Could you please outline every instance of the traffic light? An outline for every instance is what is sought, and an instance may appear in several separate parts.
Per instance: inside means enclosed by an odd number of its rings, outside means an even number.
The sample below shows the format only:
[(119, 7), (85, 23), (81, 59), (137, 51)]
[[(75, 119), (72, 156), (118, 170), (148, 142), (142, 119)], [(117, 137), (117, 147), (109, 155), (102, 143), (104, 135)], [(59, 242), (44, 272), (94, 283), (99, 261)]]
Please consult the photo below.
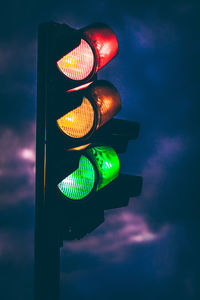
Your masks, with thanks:
[(112, 147), (106, 146), (95, 146), (85, 151), (83, 155), (81, 155), (78, 168), (59, 183), (58, 186), (63, 195), (72, 200), (80, 200), (85, 198), (89, 196), (92, 191), (96, 192), (118, 177), (119, 173), (119, 159), (116, 153)]
[[(118, 50), (118, 43), (115, 35), (111, 29), (106, 25), (101, 23), (97, 23), (91, 25), (76, 32), (78, 37), (78, 43), (77, 47), (71, 48), (70, 53), (66, 48), (62, 49), (67, 53), (57, 61), (57, 65), (59, 69), (66, 77), (75, 81), (90, 80), (95, 73), (105, 65), (117, 54)], [(67, 28), (62, 25), (65, 32), (67, 33)], [(70, 28), (68, 33), (70, 37)], [(63, 39), (65, 38), (65, 34), (63, 34)], [(59, 29), (61, 34), (62, 29)], [(61, 35), (58, 37), (62, 39)], [(59, 26), (57, 23), (55, 26)], [(72, 30), (71, 32), (72, 36), (73, 34)]]
[[(97, 72), (114, 58), (118, 52), (118, 42), (114, 33), (106, 24), (96, 23), (79, 30), (75, 30), (64, 24), (52, 23), (45, 23), (40, 25), (38, 39), (37, 121), (36, 156), (36, 211), (35, 254), (36, 294), (35, 299), (39, 300), (46, 297), (47, 288), (56, 280), (55, 275), (48, 275), (48, 282), (43, 280), (50, 261), (59, 260), (58, 250), (64, 240), (80, 239), (104, 222), (104, 210), (128, 205), (129, 198), (140, 194), (142, 185), (142, 178), (138, 176), (125, 175), (120, 173), (120, 154), (125, 152), (129, 140), (138, 138), (139, 128), (139, 123), (112, 118), (120, 111), (122, 105), (119, 93), (111, 82), (97, 79)], [(58, 289), (49, 292), (48, 299), (57, 299)], [(58, 268), (56, 263), (53, 267), (58, 275)], [(48, 248), (48, 256), (46, 252)]]
[(117, 91), (114, 86), (110, 83), (106, 81), (101, 80), (97, 80), (86, 88), (82, 89), (78, 92), (72, 91), (74, 97), (76, 95), (81, 98), (81, 105), (69, 112), (60, 117), (57, 121), (57, 124), (60, 129), (67, 137), (71, 137), (73, 139), (80, 139), (85, 140), (89, 138), (95, 131), (109, 120), (120, 110), (121, 106), (121, 102), (120, 97)]

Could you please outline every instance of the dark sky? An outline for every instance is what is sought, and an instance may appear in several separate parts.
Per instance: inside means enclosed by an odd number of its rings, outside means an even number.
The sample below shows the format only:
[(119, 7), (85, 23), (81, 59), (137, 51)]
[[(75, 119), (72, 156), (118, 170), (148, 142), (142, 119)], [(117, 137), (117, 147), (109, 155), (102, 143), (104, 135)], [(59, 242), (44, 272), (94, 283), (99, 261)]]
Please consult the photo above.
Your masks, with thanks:
[(125, 173), (142, 175), (144, 180), (142, 196), (131, 200), (127, 208), (113, 210), (106, 214), (105, 223), (81, 241), (66, 243), (62, 249), (61, 266), (61, 300), (68, 299), (106, 300), (121, 299), (182, 299), (200, 299), (198, 288), (200, 263), (199, 254), (199, 155), (200, 151), (199, 134), (199, 97), (200, 41), (199, 36), (200, 18), (198, 1), (96, 1), (18, 1), (14, 2), (6, 1), (1, 8), (0, 55), (0, 98), (1, 102), (0, 117), (0, 284), (1, 298), (5, 300), (33, 300), (34, 191), (35, 159), (37, 27), (40, 22), (53, 21), (67, 24), (78, 29), (94, 22), (103, 22), (109, 25), (117, 35), (119, 46), (119, 55), (108, 65), (99, 72), (99, 78), (108, 80), (116, 86), (122, 99), (122, 109), (117, 117), (140, 122), (141, 128), (140, 137), (135, 141), (130, 142), (126, 154), (120, 156), (121, 170)]

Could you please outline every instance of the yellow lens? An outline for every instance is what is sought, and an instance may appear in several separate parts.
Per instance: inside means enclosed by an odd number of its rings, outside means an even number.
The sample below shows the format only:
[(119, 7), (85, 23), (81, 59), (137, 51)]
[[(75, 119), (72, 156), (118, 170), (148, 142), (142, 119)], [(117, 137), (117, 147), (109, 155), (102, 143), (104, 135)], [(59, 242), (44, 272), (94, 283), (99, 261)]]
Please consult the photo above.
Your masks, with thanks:
[(94, 64), (94, 55), (92, 50), (88, 43), (85, 40), (81, 39), (81, 41), (80, 45), (73, 50), (58, 61), (57, 64), (60, 70), (69, 78), (73, 80), (82, 80), (88, 77), (89, 75), (92, 71)]
[(57, 120), (57, 123), (60, 129), (67, 135), (73, 138), (81, 138), (85, 136), (89, 133), (93, 126), (94, 122), (94, 110), (89, 100), (85, 97), (84, 96), (81, 106), (78, 107), (72, 111), (71, 111)]
[(98, 109), (99, 118), (97, 126), (97, 129), (101, 126), (107, 122), (120, 110), (121, 106), (121, 102), (119, 94), (115, 87), (110, 83), (103, 81), (97, 81), (97, 83), (95, 86), (91, 87), (91, 93), (92, 97), (95, 101)]

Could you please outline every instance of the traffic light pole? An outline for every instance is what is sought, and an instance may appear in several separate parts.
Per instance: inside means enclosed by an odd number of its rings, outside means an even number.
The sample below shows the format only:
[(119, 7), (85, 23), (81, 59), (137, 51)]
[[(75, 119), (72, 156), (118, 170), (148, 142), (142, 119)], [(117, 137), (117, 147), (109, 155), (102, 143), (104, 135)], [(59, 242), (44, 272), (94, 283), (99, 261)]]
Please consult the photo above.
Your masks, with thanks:
[(57, 233), (53, 227), (49, 226), (48, 225), (48, 229), (42, 224), (44, 221), (38, 219), (36, 226), (35, 243), (35, 300), (41, 300), (45, 299), (52, 300), (59, 300), (60, 286), (60, 248), (57, 237)]
[(35, 286), (34, 293), (35, 291), (34, 300), (42, 300), (46, 299), (51, 300), (59, 300), (59, 294), (60, 286), (59, 288), (60, 274), (60, 248), (59, 227), (58, 222), (52, 222), (56, 217), (56, 211), (52, 208), (51, 204), (53, 201), (51, 193), (48, 189), (46, 183), (48, 173), (46, 169), (47, 163), (47, 137), (46, 130), (47, 100), (48, 96), (46, 91), (48, 82), (48, 45), (47, 36), (45, 36), (44, 32), (39, 31), (38, 54), (38, 67), (37, 90), (37, 120), (36, 143), (36, 194), (35, 217)]
[[(47, 206), (47, 199), (50, 200), (50, 193), (48, 196), (48, 189), (45, 193), (44, 185), (43, 184), (45, 176), (45, 161), (42, 160), (42, 150), (40, 153), (39, 149), (42, 146), (39, 140), (37, 140), (37, 162), (36, 167), (37, 171), (36, 184), (36, 198), (35, 221), (35, 300), (42, 300), (46, 299), (51, 300), (59, 300), (59, 289), (60, 267), (60, 242), (58, 222), (52, 223), (52, 220), (55, 220), (57, 213), (51, 209), (51, 206)], [(45, 158), (45, 151), (44, 156)]]

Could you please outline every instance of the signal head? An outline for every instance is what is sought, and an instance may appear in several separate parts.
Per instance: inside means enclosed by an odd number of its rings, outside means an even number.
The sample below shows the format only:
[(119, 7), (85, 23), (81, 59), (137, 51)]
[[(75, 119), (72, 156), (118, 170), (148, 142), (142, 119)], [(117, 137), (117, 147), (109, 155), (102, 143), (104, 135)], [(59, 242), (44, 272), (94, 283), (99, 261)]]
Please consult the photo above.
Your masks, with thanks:
[(79, 46), (77, 47), (57, 61), (57, 65), (60, 71), (69, 79), (77, 81), (88, 80), (100, 69), (105, 65), (117, 54), (118, 50), (118, 44), (117, 39), (114, 33), (107, 25), (99, 23), (95, 23), (81, 30), (81, 40)]
[(97, 81), (90, 85), (86, 89), (80, 90), (82, 97), (82, 101), (81, 105), (61, 117), (57, 120), (57, 124), (60, 129), (64, 134), (73, 139), (88, 139), (95, 131), (109, 120), (120, 110), (121, 106), (121, 102), (119, 94), (115, 87), (110, 83), (106, 81), (100, 80), (102, 81)]
[(88, 149), (84, 152), (79, 161), (79, 165), (77, 169), (58, 184), (59, 189), (63, 195), (72, 200), (81, 200), (89, 196), (93, 192), (95, 192), (101, 189), (112, 181), (118, 177), (120, 165), (119, 164), (119, 159), (114, 149), (108, 146), (97, 146)]

